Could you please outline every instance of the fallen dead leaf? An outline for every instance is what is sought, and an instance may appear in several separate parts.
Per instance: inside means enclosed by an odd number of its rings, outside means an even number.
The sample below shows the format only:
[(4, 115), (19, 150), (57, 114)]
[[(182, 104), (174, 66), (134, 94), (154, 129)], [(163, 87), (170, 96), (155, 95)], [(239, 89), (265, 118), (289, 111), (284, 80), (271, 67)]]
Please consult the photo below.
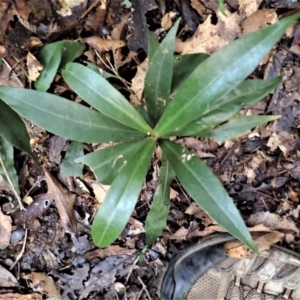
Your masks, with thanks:
[(275, 230), (284, 233), (292, 233), (296, 235), (299, 235), (299, 230), (292, 219), (286, 216), (282, 217), (276, 214), (268, 212), (258, 212), (258, 213), (251, 215), (247, 221), (248, 225), (252, 226), (256, 225), (261, 224), (273, 230)]
[(145, 59), (141, 64), (137, 66), (137, 70), (136, 74), (132, 80), (132, 84), (131, 89), (134, 93), (133, 92), (130, 96), (130, 100), (131, 104), (135, 107), (139, 106), (142, 102), (142, 98), (145, 80), (146, 73), (148, 66), (148, 59)]
[(108, 256), (115, 255), (132, 255), (138, 251), (135, 249), (130, 249), (118, 246), (119, 245), (112, 245), (104, 249), (96, 249), (88, 252), (83, 255), (83, 257), (89, 261), (95, 258), (98, 258), (103, 259)]
[(103, 39), (97, 36), (94, 36), (83, 39), (84, 43), (85, 42), (91, 47), (96, 50), (100, 52), (106, 51), (115, 50), (119, 48), (124, 47), (126, 44), (126, 42), (121, 40), (113, 40)]
[(162, 28), (166, 31), (166, 30), (170, 29), (173, 25), (172, 19), (173, 21), (173, 19), (176, 15), (176, 13), (171, 11), (171, 12), (166, 13), (162, 18), (161, 23)]
[(31, 280), (30, 287), (35, 291), (39, 292), (44, 293), (50, 298), (54, 300), (60, 300), (61, 298), (59, 291), (55, 285), (53, 278), (44, 273), (38, 272), (32, 272), (29, 274), (24, 276), (25, 279), (29, 279)]
[(274, 9), (262, 9), (258, 10), (252, 14), (241, 23), (241, 26), (243, 34), (247, 34), (255, 31), (265, 27), (271, 24), (274, 24), (278, 19), (276, 12)]
[(49, 171), (45, 170), (45, 177), (48, 187), (48, 193), (52, 195), (55, 201), (58, 211), (60, 218), (60, 223), (63, 228), (68, 231), (75, 233), (77, 232), (76, 226), (77, 224), (74, 212), (74, 206), (76, 198), (76, 195), (70, 192), (64, 187), (62, 185), (58, 180), (51, 175)]
[(0, 210), (0, 249), (5, 249), (10, 243), (11, 234), (12, 230), (11, 220), (10, 216), (4, 215), (1, 209)]
[[(252, 234), (252, 237), (256, 244), (259, 251), (260, 252), (264, 251), (265, 250), (269, 250), (271, 246), (282, 240), (284, 236), (284, 234), (280, 232), (276, 231), (272, 232), (266, 233), (258, 233)], [(233, 241), (231, 241), (226, 243), (223, 248), (224, 252), (229, 256), (235, 258), (251, 258), (255, 255), (254, 254), (250, 249), (241, 242), (237, 240)]]
[(0, 300), (42, 300), (44, 296), (38, 293), (31, 293), (27, 295), (25, 295), (17, 293), (7, 293), (0, 295)]
[(40, 71), (42, 71), (43, 67), (42, 65), (36, 58), (32, 53), (28, 52), (27, 57), (27, 67), (29, 76), (29, 80), (32, 81), (36, 81), (37, 79), (40, 75)]
[(211, 15), (203, 22), (205, 23), (200, 24), (192, 37), (188, 40), (184, 42), (176, 38), (175, 51), (183, 54), (194, 53), (204, 53), (211, 54), (215, 52), (223, 47), (235, 39), (240, 35), (241, 31), (239, 24), (242, 22), (242, 18), (237, 12), (233, 13), (226, 11), (227, 17), (225, 17), (222, 13), (218, 11), (217, 13), (218, 23), (214, 25), (211, 19)]
[(215, 222), (201, 209), (197, 203), (193, 202), (192, 202), (188, 208), (186, 209), (185, 213), (190, 215), (194, 215), (194, 217), (200, 219), (206, 228), (209, 224), (214, 224)]
[(105, 185), (95, 182), (94, 182), (90, 184), (90, 186), (93, 190), (95, 197), (99, 205), (100, 206), (103, 202), (110, 187), (110, 185)]
[(17, 280), (14, 276), (13, 274), (12, 274), (6, 269), (0, 265), (0, 287), (4, 288), (11, 287), (18, 287), (19, 285), (18, 281)]

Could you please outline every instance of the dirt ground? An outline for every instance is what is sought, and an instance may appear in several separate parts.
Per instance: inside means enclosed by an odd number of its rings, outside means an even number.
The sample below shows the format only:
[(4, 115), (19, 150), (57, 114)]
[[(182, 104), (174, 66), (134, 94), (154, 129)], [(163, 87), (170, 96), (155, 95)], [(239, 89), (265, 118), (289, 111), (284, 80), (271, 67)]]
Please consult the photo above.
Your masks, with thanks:
[[(158, 163), (153, 161), (134, 212), (122, 234), (114, 244), (104, 249), (99, 249), (93, 245), (90, 234), (91, 222), (109, 187), (97, 183), (92, 171), (86, 166), (81, 169), (81, 176), (75, 177), (65, 175), (62, 171), (70, 141), (54, 135), (24, 120), (31, 140), (31, 147), (41, 163), (37, 165), (26, 153), (15, 150), (14, 159), (18, 176), (22, 201), (28, 210), (20, 212), (15, 195), (0, 177), (0, 299), (12, 300), (37, 299), (61, 299), (65, 300), (84, 299), (158, 299), (157, 289), (163, 270), (163, 261), (170, 261), (177, 252), (207, 235), (223, 230), (201, 210), (185, 192), (176, 180), (172, 183), (171, 208), (166, 228), (154, 244), (144, 252), (145, 240), (144, 222), (157, 184)], [(39, 63), (35, 55), (43, 45), (60, 40), (81, 40), (84, 44), (84, 52), (76, 61), (83, 63), (91, 62), (119, 78), (113, 84), (128, 83), (133, 93), (125, 93), (134, 106), (141, 101), (147, 61), (147, 29), (153, 32), (160, 41), (177, 18), (182, 18), (174, 49), (178, 54), (197, 53), (212, 54), (230, 42), (245, 34), (272, 24), (281, 18), (300, 10), (299, 2), (284, 0), (230, 0), (225, 3), (226, 17), (219, 11), (216, 0), (114, 0), (100, 1), (1, 0), (0, 5), (0, 57), (2, 61), (0, 72), (0, 85), (29, 88), (39, 75)], [(258, 103), (243, 110), (244, 115), (270, 114), (282, 116), (275, 121), (258, 127), (234, 139), (221, 143), (209, 139), (179, 138), (179, 142), (196, 152), (220, 179), (240, 211), (255, 240), (280, 244), (296, 251), (300, 250), (299, 226), (300, 160), (299, 141), (300, 111), (300, 65), (299, 61), (300, 23), (296, 22), (286, 33), (250, 77), (264, 79), (282, 76), (282, 82), (274, 92)], [(54, 93), (79, 102), (58, 73), (48, 92)], [(97, 144), (84, 144), (84, 152), (88, 153), (102, 146)], [(245, 255), (244, 248), (232, 249), (232, 255)], [(66, 231), (66, 223), (71, 224)]]

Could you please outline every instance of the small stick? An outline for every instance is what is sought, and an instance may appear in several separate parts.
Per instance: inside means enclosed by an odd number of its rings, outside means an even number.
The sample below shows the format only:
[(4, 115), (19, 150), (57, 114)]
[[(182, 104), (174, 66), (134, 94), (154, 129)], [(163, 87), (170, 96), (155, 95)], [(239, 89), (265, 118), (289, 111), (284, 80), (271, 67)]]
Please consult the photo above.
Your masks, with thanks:
[[(141, 292), (145, 291), (149, 299), (150, 300), (151, 300), (151, 298), (146, 286), (143, 282), (139, 276), (137, 277), (140, 282), (142, 285), (142, 291)], [(138, 298), (142, 295), (140, 294)]]
[(23, 244), (22, 248), (20, 252), (17, 256), (15, 261), (12, 266), (11, 266), (9, 270), (12, 270), (14, 267), (16, 265), (23, 255), (24, 254), (25, 248), (27, 237), (28, 229), (25, 229), (24, 241)]

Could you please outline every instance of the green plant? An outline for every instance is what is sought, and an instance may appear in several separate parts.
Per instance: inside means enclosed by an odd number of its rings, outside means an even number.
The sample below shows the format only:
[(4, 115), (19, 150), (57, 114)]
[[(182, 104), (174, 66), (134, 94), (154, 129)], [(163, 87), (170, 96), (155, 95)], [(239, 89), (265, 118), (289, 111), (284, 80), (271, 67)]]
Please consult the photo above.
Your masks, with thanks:
[[(135, 206), (156, 145), (161, 147), (163, 154), (159, 177), (160, 181), (146, 223), (147, 244), (153, 242), (156, 236), (160, 234), (165, 223), (169, 208), (169, 193), (171, 180), (176, 176), (189, 195), (217, 222), (229, 232), (255, 251), (256, 247), (238, 211), (222, 185), (210, 169), (192, 152), (169, 140), (173, 136), (200, 136), (217, 138), (221, 141), (239, 134), (264, 122), (275, 120), (275, 116), (235, 116), (245, 104), (255, 103), (272, 91), (280, 83), (280, 78), (269, 80), (244, 80), (248, 76), (281, 36), (289, 25), (298, 18), (299, 14), (282, 20), (275, 24), (237, 40), (211, 56), (201, 55), (189, 55), (173, 59), (174, 41), (179, 23), (179, 19), (160, 45), (149, 32), (149, 61), (144, 92), (146, 111), (143, 106), (137, 110), (104, 78), (92, 70), (77, 63), (68, 63), (62, 73), (63, 78), (76, 93), (97, 111), (52, 94), (39, 91), (4, 87), (0, 87), (0, 98), (22, 116), (54, 133), (75, 141), (90, 143), (114, 142), (118, 144), (79, 158), (75, 161), (89, 165), (94, 172), (99, 182), (112, 185), (105, 200), (95, 216), (92, 227), (92, 236), (94, 243), (100, 247), (106, 247), (117, 239), (127, 222)], [(148, 123), (137, 111), (147, 114)]]
[[(35, 158), (30, 148), (29, 137), (25, 126), (19, 115), (6, 104), (0, 100), (0, 169), (0, 173), (7, 185), (12, 190), (19, 201), (20, 208), (24, 209), (19, 195), (20, 194), (18, 180), (15, 168), (14, 169), (13, 150), (13, 146), (28, 153), (34, 160)], [(46, 91), (50, 86), (51, 83), (59, 68), (63, 68), (67, 63), (72, 61), (83, 53), (84, 45), (78, 42), (70, 41), (61, 41), (47, 45), (41, 49), (38, 54), (38, 59), (42, 62), (44, 69), (41, 73), (41, 75), (35, 83), (35, 88), (42, 91)], [(2, 60), (0, 60), (0, 69), (2, 66)]]

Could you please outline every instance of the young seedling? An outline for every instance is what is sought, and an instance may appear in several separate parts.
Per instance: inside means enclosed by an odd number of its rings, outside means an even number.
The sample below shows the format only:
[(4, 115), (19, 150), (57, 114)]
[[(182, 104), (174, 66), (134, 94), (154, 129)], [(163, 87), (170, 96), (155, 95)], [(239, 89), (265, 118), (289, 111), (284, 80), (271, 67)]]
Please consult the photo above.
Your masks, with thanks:
[(75, 141), (90, 143), (114, 142), (116, 145), (91, 153), (76, 160), (91, 167), (98, 181), (104, 184), (111, 184), (110, 190), (95, 217), (92, 226), (92, 237), (95, 244), (100, 247), (106, 247), (117, 239), (128, 221), (135, 206), (148, 170), (155, 147), (162, 148), (162, 163), (159, 176), (159, 183), (146, 224), (147, 243), (151, 244), (160, 233), (165, 224), (169, 209), (169, 194), (171, 181), (176, 176), (188, 194), (207, 214), (226, 230), (256, 252), (256, 247), (237, 209), (220, 182), (210, 169), (196, 154), (171, 141), (171, 136), (187, 136), (216, 138), (222, 141), (240, 134), (262, 123), (274, 120), (277, 116), (235, 116), (244, 106), (258, 101), (274, 90), (281, 78), (266, 80), (245, 80), (283, 34), (290, 24), (298, 18), (297, 14), (268, 27), (240, 38), (209, 57), (205, 55), (188, 55), (174, 61), (174, 42), (179, 22), (177, 21), (160, 45), (149, 33), (149, 64), (146, 77), (144, 96), (146, 104), (147, 122), (119, 91), (114, 88), (106, 79), (92, 70), (78, 63), (68, 63), (62, 73), (64, 80), (82, 99), (96, 110), (92, 110), (87, 107), (45, 92), (7, 87), (0, 87), (0, 98), (19, 114), (40, 126), (56, 134)]

